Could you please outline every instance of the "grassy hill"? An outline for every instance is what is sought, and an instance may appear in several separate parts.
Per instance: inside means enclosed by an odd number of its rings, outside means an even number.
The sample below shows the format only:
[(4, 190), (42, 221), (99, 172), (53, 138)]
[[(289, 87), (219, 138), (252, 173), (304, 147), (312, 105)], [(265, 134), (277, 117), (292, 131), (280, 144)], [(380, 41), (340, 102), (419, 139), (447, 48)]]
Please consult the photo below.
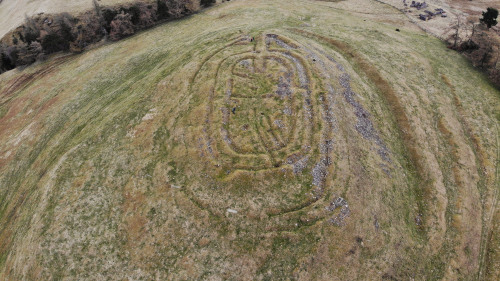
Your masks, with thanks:
[(77, 55), (53, 57), (46, 62), (0, 74), (0, 280), (152, 280), (485, 280), (495, 280), (499, 277), (500, 245), (497, 204), (499, 185), (498, 180), (500, 95), (464, 58), (412, 24), (399, 10), (375, 1), (355, 0), (338, 2), (241, 0), (224, 3), (182, 20), (162, 25), (124, 40)]

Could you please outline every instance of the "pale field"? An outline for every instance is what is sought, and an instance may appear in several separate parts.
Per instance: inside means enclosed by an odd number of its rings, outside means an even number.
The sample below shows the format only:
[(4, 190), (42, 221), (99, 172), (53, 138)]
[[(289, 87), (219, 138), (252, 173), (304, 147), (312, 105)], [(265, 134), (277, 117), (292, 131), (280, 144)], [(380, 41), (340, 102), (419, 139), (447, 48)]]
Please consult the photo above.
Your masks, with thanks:
[(336, 2), (284, 0), (229, 1), (179, 21), (167, 23), (113, 44), (107, 44), (78, 55), (58, 55), (42, 63), (0, 75), (0, 280), (439, 280), (499, 280), (500, 243), (497, 205), (498, 191), (500, 93), (458, 53), (447, 49), (443, 42), (421, 30), (396, 8), (375, 1), (359, 0)]
[[(3, 0), (0, 4), (0, 38), (10, 31), (23, 23), (26, 16), (32, 16), (41, 13), (58, 13), (67, 12), (72, 14), (76, 14), (93, 8), (92, 0)], [(101, 0), (97, 2), (104, 6), (107, 5), (111, 5), (123, 3), (133, 2), (133, 0)]]
[[(483, 12), (489, 7), (492, 7), (500, 10), (500, 1), (496, 0), (477, 0), (472, 1), (468, 0), (431, 0), (425, 1), (429, 6), (424, 9), (418, 10), (415, 8), (410, 7), (411, 0), (405, 2), (409, 5), (404, 6), (403, 0), (376, 0), (381, 2), (386, 3), (404, 12), (410, 20), (423, 29), (439, 38), (446, 40), (454, 33), (456, 24), (461, 25), (460, 32), (460, 36), (465, 39), (471, 34), (472, 22), (478, 24)], [(438, 8), (442, 8), (448, 16), (443, 18), (439, 15), (428, 21), (423, 21), (418, 18), (419, 14), (425, 14), (425, 9), (433, 12)], [(492, 29), (500, 33), (500, 28), (497, 26)], [(425, 2), (423, 0), (415, 2)]]

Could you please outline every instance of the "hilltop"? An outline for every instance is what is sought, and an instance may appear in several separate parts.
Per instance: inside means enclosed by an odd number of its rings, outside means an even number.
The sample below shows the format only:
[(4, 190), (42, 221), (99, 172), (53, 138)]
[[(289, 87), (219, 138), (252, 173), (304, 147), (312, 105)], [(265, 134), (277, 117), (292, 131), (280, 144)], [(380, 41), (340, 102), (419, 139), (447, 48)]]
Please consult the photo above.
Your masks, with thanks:
[(410, 18), (392, 5), (366, 0), (332, 1), (266, 0), (225, 2), (183, 19), (158, 26), (119, 41), (75, 55), (56, 54), (46, 61), (0, 74), (0, 279), (13, 280), (152, 280), (498, 280), (500, 256), (498, 196), (500, 92), (462, 56), (414, 24)]

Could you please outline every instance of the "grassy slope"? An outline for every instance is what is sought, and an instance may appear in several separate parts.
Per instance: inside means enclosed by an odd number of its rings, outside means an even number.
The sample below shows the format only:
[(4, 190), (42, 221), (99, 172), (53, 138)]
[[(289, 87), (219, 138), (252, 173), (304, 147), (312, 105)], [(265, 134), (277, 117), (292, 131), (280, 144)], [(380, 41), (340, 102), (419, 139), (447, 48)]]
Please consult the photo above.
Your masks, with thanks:
[[(459, 55), (446, 49), (441, 42), (411, 26), (403, 16), (373, 1), (357, 0), (335, 3), (300, 1), (232, 1), (177, 22), (163, 25), (120, 42), (74, 56), (62, 57), (19, 71), (13, 71), (0, 76), (0, 242), (0, 276), (4, 279), (43, 278), (110, 279), (298, 279), (359, 280), (388, 278), (425, 280), (442, 279), (475, 279), (480, 269), (496, 262), (482, 257), (488, 240), (498, 244), (498, 238), (488, 239), (498, 186), (495, 169), (498, 161), (498, 123), (499, 93)], [(320, 200), (310, 203), (312, 161), (302, 174), (294, 175), (288, 167), (258, 171), (236, 171), (230, 167), (244, 161), (233, 155), (217, 165), (210, 158), (204, 142), (204, 120), (211, 86), (203, 84), (226, 56), (257, 47), (266, 33), (277, 33), (305, 48), (321, 50), (341, 63), (351, 77), (351, 85), (389, 151), (390, 164), (381, 161), (373, 141), (362, 138), (356, 129), (357, 119), (351, 106), (338, 94), (334, 99), (337, 125), (331, 136), (335, 141), (331, 154), (333, 161)], [(324, 210), (337, 195), (347, 199), (351, 213), (343, 227), (327, 222), (338, 213)], [(315, 107), (324, 88), (321, 68), (300, 51), (310, 69)], [(320, 134), (326, 125), (317, 119), (319, 125), (313, 127), (311, 158), (318, 159)], [(257, 38), (255, 42), (223, 48), (237, 38), (247, 35)], [(216, 149), (224, 152), (224, 143), (218, 140)], [(226, 213), (227, 207), (238, 210), (237, 214)], [(390, 177), (380, 168), (386, 164)], [(416, 222), (417, 217), (424, 221), (420, 227)], [(332, 84), (340, 92), (338, 81)], [(304, 135), (294, 137), (304, 142)]]

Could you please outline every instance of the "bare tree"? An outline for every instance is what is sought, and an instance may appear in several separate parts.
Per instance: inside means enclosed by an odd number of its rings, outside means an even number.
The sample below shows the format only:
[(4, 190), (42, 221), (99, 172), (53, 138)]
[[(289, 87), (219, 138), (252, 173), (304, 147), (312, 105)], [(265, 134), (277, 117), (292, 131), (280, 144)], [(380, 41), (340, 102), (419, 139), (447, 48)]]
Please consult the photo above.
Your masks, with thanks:
[(94, 9), (95, 12), (98, 17), (102, 18), (102, 11), (100, 6), (97, 0), (91, 0), (93, 1), (93, 5)]
[(460, 35), (461, 23), (460, 18), (457, 14), (457, 24), (452, 27), (454, 31), (454, 33), (452, 36), (453, 42), (454, 40), (453, 47), (454, 48), (456, 49), (461, 40), (460, 39)]
[(105, 27), (105, 22), (106, 22), (103, 15), (102, 9), (99, 3), (97, 2), (101, 0), (92, 0), (96, 17), (97, 17), (97, 22), (99, 25), (99, 31), (104, 34), (104, 37), (107, 38), (107, 31)]
[[(466, 33), (466, 37), (468, 42), (471, 42), (474, 37), (477, 27), (477, 18), (472, 16), (470, 17), (468, 17), (466, 23), (466, 29), (465, 27)], [(469, 32), (470, 30), (470, 34)]]

